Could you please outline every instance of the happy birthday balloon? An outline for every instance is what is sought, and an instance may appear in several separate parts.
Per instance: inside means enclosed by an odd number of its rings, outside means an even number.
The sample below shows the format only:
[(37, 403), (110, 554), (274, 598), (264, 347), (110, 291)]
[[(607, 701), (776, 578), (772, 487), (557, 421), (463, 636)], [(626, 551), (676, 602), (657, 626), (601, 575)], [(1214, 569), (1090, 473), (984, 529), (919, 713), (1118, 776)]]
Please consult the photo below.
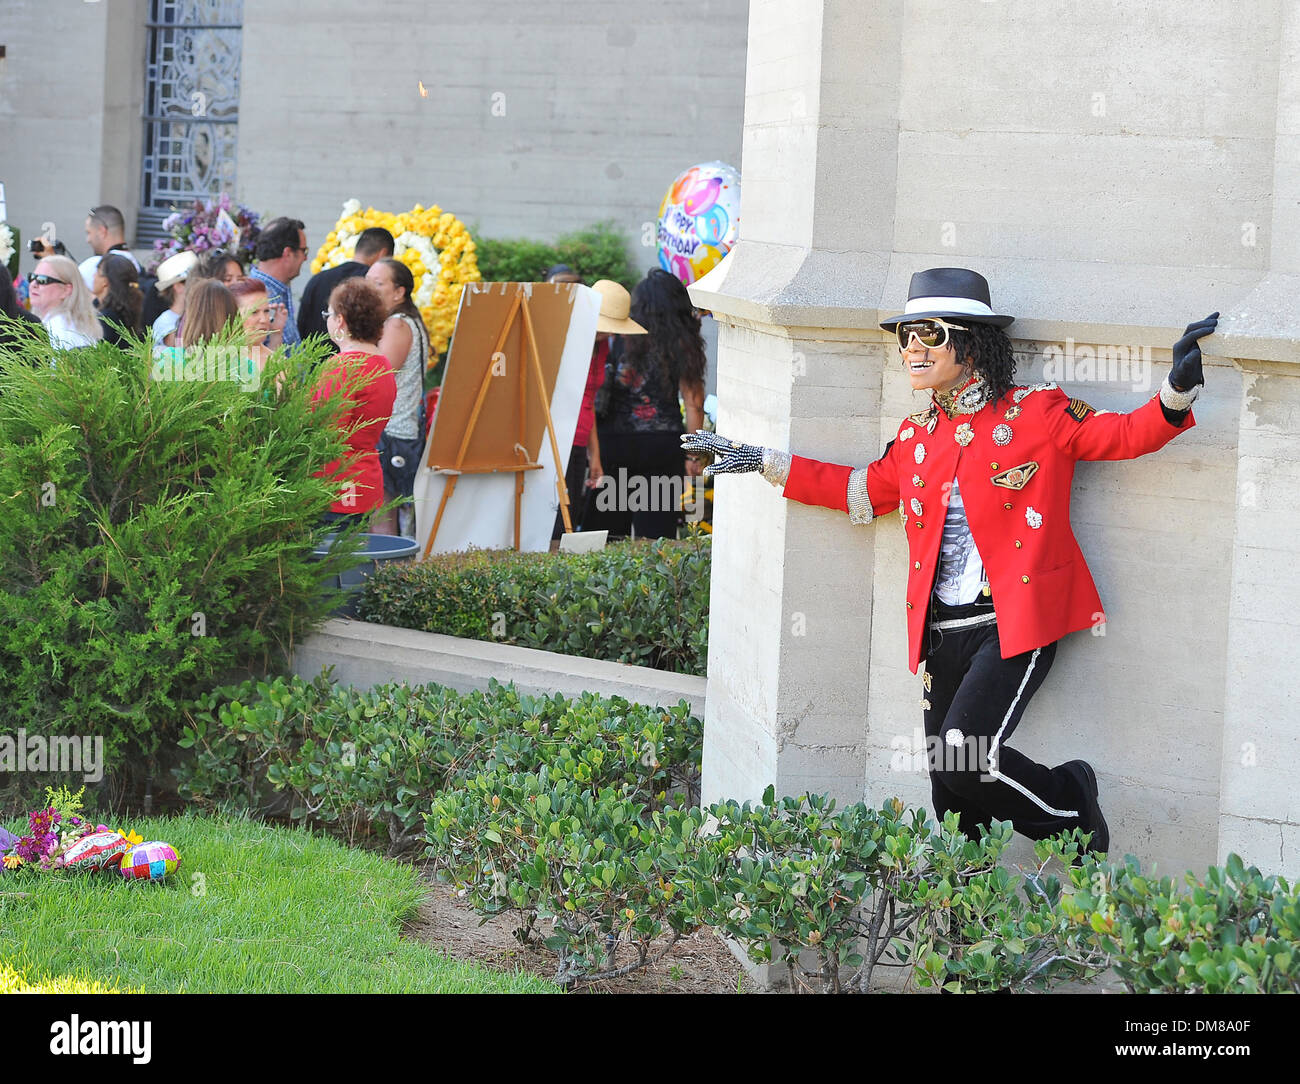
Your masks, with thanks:
[(665, 194), (659, 209), (657, 240), (660, 265), (688, 285), (696, 281), (714, 267), (733, 248), (738, 236), (740, 181), (738, 172), (726, 163), (715, 161), (690, 167), (676, 178)]

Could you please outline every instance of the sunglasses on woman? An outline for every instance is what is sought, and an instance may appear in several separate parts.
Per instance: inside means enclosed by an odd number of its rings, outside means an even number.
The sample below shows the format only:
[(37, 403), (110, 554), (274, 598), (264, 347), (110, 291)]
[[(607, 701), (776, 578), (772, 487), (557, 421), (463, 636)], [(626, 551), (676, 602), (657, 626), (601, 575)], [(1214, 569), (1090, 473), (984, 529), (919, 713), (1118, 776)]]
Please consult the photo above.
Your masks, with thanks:
[(948, 342), (950, 330), (966, 331), (970, 329), (962, 325), (952, 324), (938, 318), (927, 318), (911, 321), (901, 322), (895, 326), (900, 352), (905, 352), (913, 335), (922, 347), (929, 349), (944, 347)]
[(34, 272), (29, 272), (27, 276), (27, 280), (29, 284), (45, 286), (55, 284), (70, 285), (66, 281), (44, 274), (38, 274)]

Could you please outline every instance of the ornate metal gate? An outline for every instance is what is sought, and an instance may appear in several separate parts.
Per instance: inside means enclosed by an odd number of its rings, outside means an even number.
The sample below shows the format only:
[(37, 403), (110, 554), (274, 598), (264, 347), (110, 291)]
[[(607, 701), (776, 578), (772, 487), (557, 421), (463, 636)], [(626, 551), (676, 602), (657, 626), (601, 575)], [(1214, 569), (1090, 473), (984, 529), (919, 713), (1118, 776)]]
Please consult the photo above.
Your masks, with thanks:
[(136, 242), (143, 245), (163, 235), (161, 224), (175, 206), (182, 207), (199, 197), (234, 191), (240, 73), (243, 0), (150, 0), (144, 107), (145, 128), (141, 202)]

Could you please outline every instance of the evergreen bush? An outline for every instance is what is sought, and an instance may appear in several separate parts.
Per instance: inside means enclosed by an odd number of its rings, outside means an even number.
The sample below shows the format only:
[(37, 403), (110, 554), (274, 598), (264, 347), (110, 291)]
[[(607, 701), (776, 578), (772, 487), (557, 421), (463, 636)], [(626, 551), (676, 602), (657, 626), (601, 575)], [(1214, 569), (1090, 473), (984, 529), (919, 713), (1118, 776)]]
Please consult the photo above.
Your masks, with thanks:
[[(357, 562), (340, 547), (324, 561), (313, 561), (312, 549), (327, 531), (317, 523), (335, 496), (333, 484), (312, 474), (343, 453), (337, 398), (312, 408), (309, 372), (324, 348), (304, 348), (292, 363), (274, 358), (259, 388), (244, 380), (209, 379), (216, 367), (193, 364), (183, 379), (156, 379), (149, 338), (122, 349), (104, 342), (79, 350), (53, 351), (38, 327), (0, 355), (0, 734), (102, 736), (105, 767), (116, 776), (105, 797), (113, 804), (143, 779), (157, 775), (157, 758), (170, 752), (183, 704), (224, 680), (281, 669), (287, 653), (338, 601), (321, 580)], [(34, 794), (51, 778), (28, 772), (8, 789)], [(239, 357), (232, 334), (208, 359)]]

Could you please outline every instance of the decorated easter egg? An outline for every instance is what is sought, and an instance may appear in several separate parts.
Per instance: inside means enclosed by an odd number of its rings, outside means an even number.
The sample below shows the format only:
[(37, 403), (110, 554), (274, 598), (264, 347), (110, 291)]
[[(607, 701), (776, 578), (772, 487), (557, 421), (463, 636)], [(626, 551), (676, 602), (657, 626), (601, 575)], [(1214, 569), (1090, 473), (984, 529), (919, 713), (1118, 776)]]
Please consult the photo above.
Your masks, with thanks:
[(122, 875), (129, 880), (134, 879), (161, 881), (178, 867), (181, 860), (175, 849), (170, 844), (160, 841), (150, 841), (134, 845), (123, 856), (120, 867)]
[(101, 870), (115, 866), (122, 860), (123, 854), (131, 848), (130, 842), (117, 832), (110, 830), (98, 830), (73, 842), (63, 853), (64, 868), (90, 871)]

